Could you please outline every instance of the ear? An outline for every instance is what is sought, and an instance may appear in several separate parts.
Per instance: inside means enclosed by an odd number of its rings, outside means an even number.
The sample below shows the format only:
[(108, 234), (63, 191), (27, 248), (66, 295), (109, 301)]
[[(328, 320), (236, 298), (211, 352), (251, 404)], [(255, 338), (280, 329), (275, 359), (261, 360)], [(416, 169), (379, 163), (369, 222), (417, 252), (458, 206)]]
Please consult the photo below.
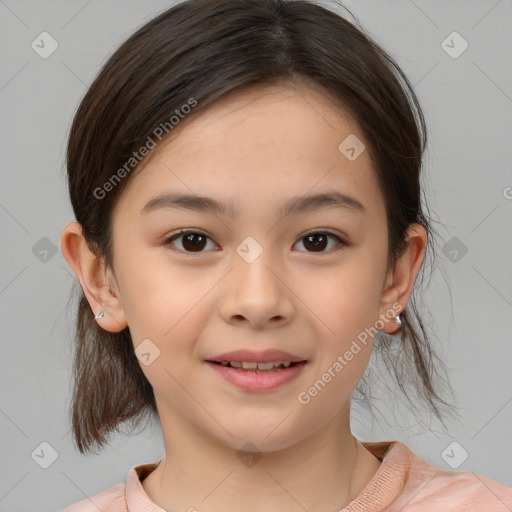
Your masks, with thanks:
[(97, 320), (98, 324), (104, 329), (111, 332), (119, 332), (127, 326), (126, 316), (115, 278), (111, 270), (105, 268), (104, 259), (97, 256), (91, 251), (83, 235), (81, 224), (76, 221), (72, 221), (65, 226), (61, 233), (61, 251), (64, 257), (78, 279), (82, 289), (91, 307), (93, 314), (97, 315), (101, 310), (106, 314)]
[[(407, 234), (407, 241), (408, 245), (404, 253), (397, 261), (394, 269), (389, 270), (381, 295), (380, 310), (380, 318), (383, 319), (384, 325), (381, 331), (391, 334), (398, 331), (399, 327), (394, 318), (390, 318), (389, 311), (393, 310), (398, 314), (404, 310), (412, 293), (416, 277), (421, 267), (424, 258), (427, 242), (427, 233), (424, 227), (416, 223), (410, 225)], [(400, 305), (399, 310), (397, 305)]]

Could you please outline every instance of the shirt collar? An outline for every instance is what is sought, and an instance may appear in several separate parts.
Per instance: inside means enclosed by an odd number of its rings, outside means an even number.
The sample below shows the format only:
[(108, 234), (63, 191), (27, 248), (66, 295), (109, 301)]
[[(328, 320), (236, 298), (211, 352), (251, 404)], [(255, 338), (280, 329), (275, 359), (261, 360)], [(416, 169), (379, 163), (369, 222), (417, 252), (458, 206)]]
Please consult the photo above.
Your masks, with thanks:
[[(362, 445), (383, 462), (371, 480), (359, 494), (344, 508), (342, 512), (358, 512), (379, 511), (390, 505), (403, 491), (411, 462), (410, 452), (407, 446), (397, 441), (380, 442), (376, 443), (360, 441)], [(127, 476), (125, 485), (127, 508), (129, 512), (141, 511), (148, 512), (166, 512), (147, 495), (141, 483), (158, 465), (162, 459), (156, 461), (143, 463), (131, 468)]]

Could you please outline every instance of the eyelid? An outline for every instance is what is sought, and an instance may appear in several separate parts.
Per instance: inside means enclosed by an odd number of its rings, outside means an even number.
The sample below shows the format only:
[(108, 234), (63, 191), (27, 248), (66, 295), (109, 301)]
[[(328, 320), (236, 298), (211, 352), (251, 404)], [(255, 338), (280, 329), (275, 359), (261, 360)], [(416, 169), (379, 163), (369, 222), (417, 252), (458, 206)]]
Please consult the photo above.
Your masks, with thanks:
[(338, 238), (340, 241), (347, 245), (348, 245), (348, 242), (346, 241), (346, 237), (337, 231), (334, 231), (329, 228), (315, 228), (306, 231), (298, 236), (297, 239), (299, 240), (310, 234), (323, 233), (331, 235)]

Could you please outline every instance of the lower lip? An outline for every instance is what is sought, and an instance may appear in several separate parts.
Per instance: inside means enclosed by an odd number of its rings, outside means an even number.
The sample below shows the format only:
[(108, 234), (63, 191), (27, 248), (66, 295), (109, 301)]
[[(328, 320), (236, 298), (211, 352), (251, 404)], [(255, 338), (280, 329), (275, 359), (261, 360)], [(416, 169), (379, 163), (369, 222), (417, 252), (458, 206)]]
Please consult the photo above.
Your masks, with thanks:
[(205, 361), (208, 365), (227, 381), (241, 389), (247, 391), (267, 391), (275, 389), (297, 377), (302, 371), (307, 362), (297, 363), (289, 367), (266, 373), (259, 373), (249, 370), (239, 370), (229, 366), (225, 366), (208, 361)]

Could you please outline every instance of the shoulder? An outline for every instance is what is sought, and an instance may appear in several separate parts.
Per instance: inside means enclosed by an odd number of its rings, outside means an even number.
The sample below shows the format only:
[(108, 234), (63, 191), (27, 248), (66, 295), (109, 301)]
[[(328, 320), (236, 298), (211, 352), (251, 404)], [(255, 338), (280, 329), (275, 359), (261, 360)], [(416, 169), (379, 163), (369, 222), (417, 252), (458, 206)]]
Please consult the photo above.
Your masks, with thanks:
[(98, 512), (99, 509), (103, 512), (128, 512), (125, 497), (125, 483), (120, 484), (100, 492), (92, 496), (75, 503), (59, 511), (60, 512)]
[(434, 510), (449, 510), (455, 512), (483, 510), (487, 512), (508, 512), (512, 510), (512, 489), (485, 477), (467, 472), (448, 472), (441, 471), (429, 478), (425, 478), (421, 486), (406, 488), (402, 496), (393, 505), (398, 506), (397, 510), (403, 510), (409, 512), (424, 512)]
[(512, 508), (512, 489), (498, 482), (477, 474), (470, 472), (444, 470), (430, 464), (407, 448), (409, 452), (410, 466), (405, 485), (401, 494), (390, 508), (390, 512), (396, 510), (403, 510), (403, 512), (424, 512), (434, 510), (449, 510), (455, 512), (482, 510), (489, 512), (510, 512)]

